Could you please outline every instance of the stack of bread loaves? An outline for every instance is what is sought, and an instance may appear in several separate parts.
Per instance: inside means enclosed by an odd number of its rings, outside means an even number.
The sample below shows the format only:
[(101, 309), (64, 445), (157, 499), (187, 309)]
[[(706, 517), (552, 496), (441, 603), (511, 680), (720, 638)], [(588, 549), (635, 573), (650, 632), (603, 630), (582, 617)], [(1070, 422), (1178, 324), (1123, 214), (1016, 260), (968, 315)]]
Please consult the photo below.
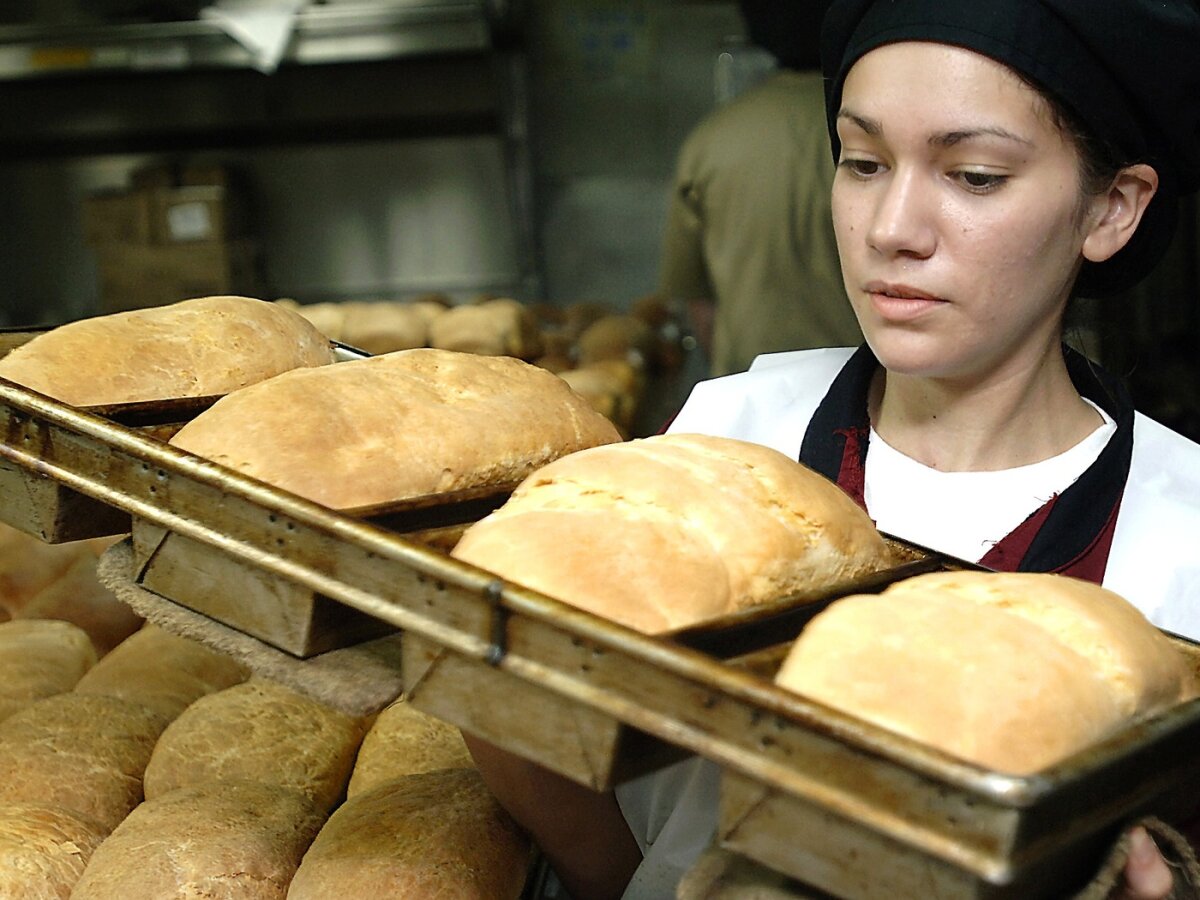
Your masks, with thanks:
[(48, 544), (34, 537), (0, 524), (0, 622), (9, 619), (50, 619), (70, 622), (82, 628), (91, 639), (97, 655), (102, 656), (138, 629), (142, 623), (142, 619), (100, 582), (97, 573), (98, 556), (114, 541), (110, 538), (79, 541), (63, 544)]
[(192, 299), (165, 306), (94, 317), (63, 325), (42, 334), (0, 359), (0, 376), (72, 405), (86, 406), (224, 394), (296, 367), (321, 366), (335, 361), (329, 340), (300, 315), (277, 304), (249, 298), (224, 296)]
[(480, 486), (512, 484), (551, 459), (588, 447), (620, 440), (614, 426), (552, 374), (517, 359), (418, 348), (321, 368), (292, 371), (224, 397), (181, 429), (170, 443), (271, 484), (336, 509), (372, 506), (414, 497)]
[(343, 805), (334, 811), (303, 860), (289, 890), (289, 900), (319, 900), (347, 890), (364, 897), (452, 897), (467, 900), (516, 900), (525, 884), (531, 848), (478, 776), (459, 730), (417, 710), (402, 699), (381, 712), (360, 747)]
[(27, 620), (0, 623), (0, 721), (41, 699), (71, 690), (79, 680), (96, 662), (97, 654), (88, 636), (82, 629), (68, 622), (51, 620)]
[(683, 434), (655, 437), (578, 452), (544, 467), (527, 478), (500, 509), (469, 527), (452, 555), (513, 581), (644, 632), (659, 634), (799, 592), (841, 582), (890, 565), (891, 551), (865, 512), (834, 484), (774, 449), (730, 438)]
[(794, 644), (777, 676), (777, 684), (822, 703), (990, 769), (1020, 775), (1036, 772), (1095, 742), (1129, 721), (1196, 695), (1195, 675), (1178, 649), (1123, 598), (1094, 584), (1062, 576), (1029, 573), (943, 572), (905, 579), (880, 594), (844, 597), (812, 619)]

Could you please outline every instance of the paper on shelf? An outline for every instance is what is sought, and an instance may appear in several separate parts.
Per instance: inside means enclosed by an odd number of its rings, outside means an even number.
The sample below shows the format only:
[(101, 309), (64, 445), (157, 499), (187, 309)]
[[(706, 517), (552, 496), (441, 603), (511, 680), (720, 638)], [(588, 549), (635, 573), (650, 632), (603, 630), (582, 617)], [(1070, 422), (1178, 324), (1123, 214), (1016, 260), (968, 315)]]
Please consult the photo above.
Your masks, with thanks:
[(308, 0), (219, 0), (215, 3), (201, 10), (201, 18), (212, 21), (250, 52), (257, 70), (268, 74), (275, 71), (286, 50), (294, 29), (297, 12)]

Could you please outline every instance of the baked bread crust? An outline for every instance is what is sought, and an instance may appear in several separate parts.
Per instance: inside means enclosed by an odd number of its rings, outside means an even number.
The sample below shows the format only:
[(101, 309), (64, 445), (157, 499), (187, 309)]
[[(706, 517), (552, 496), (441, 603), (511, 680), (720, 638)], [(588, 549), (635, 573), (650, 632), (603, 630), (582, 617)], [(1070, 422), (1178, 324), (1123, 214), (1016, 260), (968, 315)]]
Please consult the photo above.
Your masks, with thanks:
[(108, 834), (98, 823), (64, 809), (44, 804), (29, 803), (0, 805), (0, 896), (25, 900), (67, 900), (95, 850)]
[(279, 304), (244, 297), (218, 296), (186, 300), (175, 304), (94, 317), (63, 325), (42, 334), (0, 359), (0, 376), (72, 405), (83, 406), (225, 394), (293, 368), (325, 365), (335, 360), (329, 341), (307, 319)]
[(366, 730), (365, 721), (347, 715), (268, 680), (257, 678), (198, 699), (168, 726), (157, 743), (144, 772), (145, 795), (148, 801), (177, 789), (203, 783), (236, 780), (250, 780), (302, 791), (324, 810), (330, 810), (344, 794), (357, 751)]
[(302, 857), (324, 821), (324, 814), (301, 792), (260, 783), (235, 781), (185, 787), (141, 804), (98, 848), (71, 896), (76, 900), (111, 900), (116, 897), (137, 898), (238, 898), (242, 900), (283, 900)]
[(358, 751), (347, 789), (348, 798), (364, 793), (383, 783), (402, 776), (444, 769), (473, 767), (472, 758), (458, 728), (417, 709), (402, 698), (381, 711), (364, 738)]
[(845, 597), (811, 620), (793, 646), (777, 676), (779, 686), (991, 769), (1017, 775), (1037, 771), (1104, 737), (1126, 722), (1195, 695), (1194, 674), (1170, 641), (1121, 596), (1088, 582), (1052, 574), (965, 572), (932, 573), (898, 582), (881, 594)]
[(305, 856), (288, 892), (289, 900), (318, 900), (338, 896), (414, 898), (454, 898), (458, 900), (516, 900), (522, 892), (530, 861), (529, 844), (485, 787), (481, 777), (475, 769), (451, 769), (401, 777), (348, 800), (331, 816)]
[(891, 551), (866, 514), (837, 485), (775, 450), (737, 439), (689, 434), (671, 434), (582, 451), (547, 465), (524, 481), (502, 508), (468, 528), (451, 555), (523, 585), (649, 634), (675, 629), (798, 592), (845, 581), (891, 564)]
[(429, 349), (412, 349), (317, 369), (295, 370), (223, 398), (178, 431), (171, 444), (332, 508), (343, 509), (486, 485), (513, 484), (553, 458), (590, 446), (620, 440), (616, 428), (556, 376), (519, 360)]

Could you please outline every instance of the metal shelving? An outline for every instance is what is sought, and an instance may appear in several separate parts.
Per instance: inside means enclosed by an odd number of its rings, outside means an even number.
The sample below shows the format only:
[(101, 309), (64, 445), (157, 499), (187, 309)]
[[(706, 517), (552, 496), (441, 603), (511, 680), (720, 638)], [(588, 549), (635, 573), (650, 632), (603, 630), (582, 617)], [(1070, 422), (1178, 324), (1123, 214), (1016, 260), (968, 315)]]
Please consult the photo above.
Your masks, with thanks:
[[(251, 68), (255, 62), (253, 54), (214, 22), (204, 18), (187, 21), (100, 24), (18, 25), (0, 26), (0, 80), (79, 75), (100, 72), (182, 71), (209, 68)], [(493, 26), (504, 18), (505, 5), (477, 0), (390, 0), (373, 3), (310, 4), (296, 13), (293, 32), (282, 61), (294, 64), (312, 64), (374, 61), (414, 56), (483, 51), (491, 47)]]

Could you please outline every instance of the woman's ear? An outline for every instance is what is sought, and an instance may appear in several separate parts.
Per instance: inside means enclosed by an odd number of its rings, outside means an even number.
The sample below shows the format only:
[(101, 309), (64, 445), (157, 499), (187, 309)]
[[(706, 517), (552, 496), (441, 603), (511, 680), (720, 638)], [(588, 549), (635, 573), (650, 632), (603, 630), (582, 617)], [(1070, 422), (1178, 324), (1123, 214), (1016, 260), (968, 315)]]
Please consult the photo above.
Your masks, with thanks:
[(1090, 229), (1087, 233), (1082, 248), (1084, 258), (1094, 263), (1102, 262), (1110, 258), (1125, 246), (1133, 236), (1149, 203), (1158, 188), (1158, 174), (1149, 164), (1139, 163), (1121, 169), (1107, 191), (1095, 199)]

